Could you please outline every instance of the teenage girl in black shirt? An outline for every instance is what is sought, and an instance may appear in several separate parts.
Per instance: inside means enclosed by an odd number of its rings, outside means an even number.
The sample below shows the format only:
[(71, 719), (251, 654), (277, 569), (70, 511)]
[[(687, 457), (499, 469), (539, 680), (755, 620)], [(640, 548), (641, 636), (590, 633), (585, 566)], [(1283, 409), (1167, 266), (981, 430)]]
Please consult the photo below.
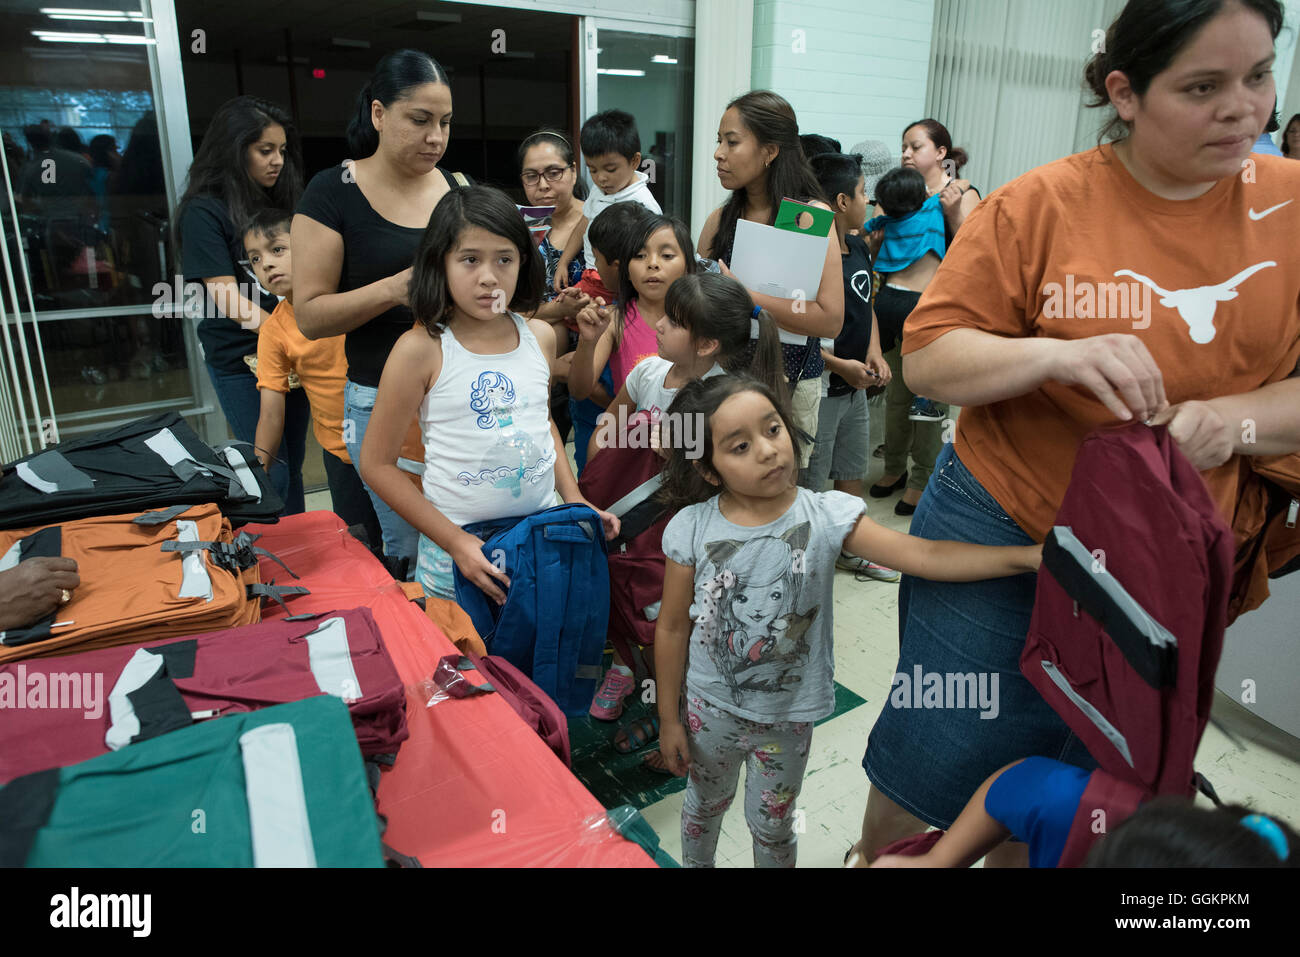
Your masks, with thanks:
[[(786, 99), (770, 91), (756, 90), (745, 93), (729, 103), (719, 123), (718, 144), (714, 157), (720, 184), (732, 192), (728, 201), (709, 214), (696, 247), (701, 256), (723, 262), (722, 271), (728, 276), (738, 220), (743, 219), (772, 226), (784, 197), (827, 207), (800, 144), (796, 114)], [(786, 373), (793, 386), (791, 403), (794, 424), (811, 436), (816, 436), (823, 364), (818, 337), (837, 338), (843, 322), (844, 296), (838, 242), (830, 235), (819, 285), (803, 299), (780, 299), (749, 289), (755, 304), (769, 311), (783, 330), (809, 337), (805, 344), (782, 344)], [(799, 467), (807, 468), (814, 444), (810, 441), (802, 444)]]
[[(262, 208), (293, 209), (302, 193), (302, 164), (297, 132), (288, 114), (274, 103), (252, 96), (241, 96), (225, 102), (214, 115), (189, 170), (186, 189), (178, 207), (176, 236), (181, 273), (186, 281), (202, 282), (206, 289), (204, 316), (198, 328), (207, 370), (233, 435), (240, 441), (253, 444), (260, 407), (256, 376), (248, 360), (257, 358), (257, 330), (276, 305), (276, 298), (263, 290), (243, 264), (242, 227)], [(288, 461), (274, 461), (268, 475), (284, 502), (286, 515), (304, 511), (301, 470), (311, 409), (300, 388), (287, 397), (283, 454)]]

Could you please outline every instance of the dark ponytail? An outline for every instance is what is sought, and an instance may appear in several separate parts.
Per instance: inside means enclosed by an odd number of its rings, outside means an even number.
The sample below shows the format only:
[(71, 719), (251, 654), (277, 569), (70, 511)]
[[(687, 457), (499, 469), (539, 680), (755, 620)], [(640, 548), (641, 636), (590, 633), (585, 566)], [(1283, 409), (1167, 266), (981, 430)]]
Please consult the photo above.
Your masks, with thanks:
[(777, 323), (769, 312), (763, 308), (757, 318), (759, 334), (748, 369), (749, 374), (755, 379), (769, 388), (779, 399), (781, 403), (788, 404), (790, 400), (789, 385), (784, 372), (783, 356)]
[(777, 325), (767, 310), (760, 310), (757, 316), (759, 334), (756, 344), (751, 337), (751, 323), (756, 307), (747, 289), (736, 279), (714, 273), (700, 272), (681, 277), (672, 283), (665, 298), (665, 311), (670, 321), (688, 331), (695, 340), (715, 339), (719, 344), (717, 363), (730, 374), (747, 373), (767, 387), (784, 403), (789, 399), (783, 368), (783, 358)]
[[(779, 151), (766, 171), (766, 183), (771, 207), (767, 224), (773, 225), (782, 197), (805, 202), (825, 199), (802, 148), (796, 114), (789, 102), (778, 94), (767, 90), (752, 90), (727, 103), (727, 109), (736, 108), (743, 124), (754, 136), (760, 146), (777, 145)], [(746, 211), (747, 191), (741, 188), (734, 190), (722, 208), (717, 231), (710, 250), (701, 250), (701, 254), (716, 259), (730, 261), (737, 224)]]
[(386, 54), (377, 64), (373, 74), (358, 95), (356, 110), (347, 130), (348, 147), (352, 159), (362, 159), (373, 155), (379, 146), (379, 136), (371, 118), (371, 105), (376, 99), (387, 108), (394, 102), (405, 97), (411, 89), (429, 83), (448, 85), (448, 77), (443, 67), (429, 55), (420, 51), (405, 49)]
[[(1136, 95), (1144, 97), (1156, 75), (1164, 71), (1184, 47), (1191, 43), (1206, 23), (1221, 12), (1229, 0), (1130, 0), (1107, 29), (1102, 46), (1086, 65), (1084, 76), (1085, 87), (1093, 95), (1087, 107), (1105, 107), (1111, 103), (1105, 84), (1107, 76), (1114, 71), (1123, 72)], [(1282, 28), (1284, 15), (1279, 0), (1238, 0), (1240, 4), (1263, 17), (1275, 42)], [(1099, 133), (1098, 142), (1122, 139), (1127, 135), (1128, 124), (1117, 115), (1112, 115)]]
[(1164, 795), (1144, 804), (1092, 847), (1084, 865), (1089, 868), (1139, 867), (1144, 868), (1276, 867), (1293, 868), (1300, 866), (1300, 838), (1286, 822), (1277, 817), (1267, 817), (1254, 828), (1249, 818), (1260, 816), (1242, 805), (1225, 805), (1213, 808), (1198, 807), (1182, 796)]

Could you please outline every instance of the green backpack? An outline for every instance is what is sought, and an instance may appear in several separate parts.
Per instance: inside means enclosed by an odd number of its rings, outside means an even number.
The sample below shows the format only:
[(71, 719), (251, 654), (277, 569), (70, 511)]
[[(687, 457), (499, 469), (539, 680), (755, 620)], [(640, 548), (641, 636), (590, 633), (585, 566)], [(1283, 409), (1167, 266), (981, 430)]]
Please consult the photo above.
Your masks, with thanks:
[(0, 790), (0, 866), (75, 867), (382, 867), (383, 861), (378, 824), (348, 707), (338, 698), (323, 695), (251, 712), (231, 715), (182, 729), (64, 768), (39, 772), (15, 779)]

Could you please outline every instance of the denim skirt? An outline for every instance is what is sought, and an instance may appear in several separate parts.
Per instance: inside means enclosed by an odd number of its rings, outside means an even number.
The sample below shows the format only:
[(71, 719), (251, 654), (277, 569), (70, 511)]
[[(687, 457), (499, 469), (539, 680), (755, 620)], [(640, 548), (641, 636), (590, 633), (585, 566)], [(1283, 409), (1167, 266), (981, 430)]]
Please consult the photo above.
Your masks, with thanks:
[[(1097, 764), (1064, 722), (1021, 674), (1019, 666), (1033, 608), (1037, 575), (1024, 575), (970, 583), (935, 582), (904, 576), (899, 593), (900, 654), (888, 700), (870, 734), (862, 765), (874, 786), (904, 809), (933, 826), (947, 829), (988, 776), (1006, 764), (1033, 755), (1046, 756), (1090, 770)], [(1002, 546), (1034, 543), (958, 459), (954, 445), (947, 442), (938, 456), (936, 467), (913, 517), (910, 533), (921, 538)]]

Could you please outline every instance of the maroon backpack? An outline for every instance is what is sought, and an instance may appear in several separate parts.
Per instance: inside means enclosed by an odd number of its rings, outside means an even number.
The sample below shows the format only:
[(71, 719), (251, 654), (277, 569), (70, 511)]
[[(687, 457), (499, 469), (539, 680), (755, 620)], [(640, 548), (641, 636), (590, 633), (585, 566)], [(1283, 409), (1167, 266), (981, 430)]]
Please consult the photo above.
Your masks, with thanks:
[(369, 609), (358, 608), (295, 620), (270, 620), (247, 626), (140, 645), (118, 646), (65, 656), (30, 659), (0, 666), (0, 701), (5, 719), (0, 722), (0, 783), (28, 773), (68, 765), (205, 720), (330, 693), (346, 701), (363, 756), (394, 755), (408, 735), (405, 691)]
[[(503, 657), (491, 655), (481, 656), (471, 653), (467, 655), (454, 654), (442, 657), (433, 676), (433, 683), (453, 697), (463, 698), (481, 694), (498, 693), (530, 728), (535, 731), (567, 766), (572, 766), (567, 720), (557, 704), (521, 671)], [(487, 680), (482, 684), (473, 684), (461, 672), (476, 670)]]
[(1233, 574), (1234, 542), (1198, 471), (1184, 457), (1164, 428), (1133, 425), (1091, 433), (1080, 446), (1064, 500), (1046, 541), (1028, 638), (1021, 659), (1021, 671), (1082, 741), (1101, 767), (1090, 778), (1059, 866), (1081, 864), (1093, 842), (1150, 797), (1168, 794), (1191, 796), (1198, 786), (1193, 760), (1210, 714)]
[(587, 500), (618, 515), (623, 526), (618, 537), (608, 544), (610, 591), (609, 639), (625, 662), (634, 663), (641, 657), (633, 652), (653, 646), (665, 568), (661, 538), (671, 516), (668, 509), (655, 500), (663, 460), (650, 448), (615, 447), (605, 448), (587, 462), (578, 485)]
[[(1092, 432), (1079, 447), (1067, 492), (1044, 546), (1030, 628), (1020, 662), (1022, 672), (1087, 747), (1100, 766), (1089, 778), (1057, 867), (1080, 866), (1096, 840), (1134, 812), (1140, 803), (1162, 794), (1192, 795), (1198, 786), (1209, 789), (1192, 766), (1209, 715), (1225, 628), (1234, 557), (1233, 534), (1218, 513), (1200, 474), (1179, 451), (1165, 428), (1137, 424)], [(938, 831), (899, 840), (876, 853), (924, 854), (939, 837)]]

